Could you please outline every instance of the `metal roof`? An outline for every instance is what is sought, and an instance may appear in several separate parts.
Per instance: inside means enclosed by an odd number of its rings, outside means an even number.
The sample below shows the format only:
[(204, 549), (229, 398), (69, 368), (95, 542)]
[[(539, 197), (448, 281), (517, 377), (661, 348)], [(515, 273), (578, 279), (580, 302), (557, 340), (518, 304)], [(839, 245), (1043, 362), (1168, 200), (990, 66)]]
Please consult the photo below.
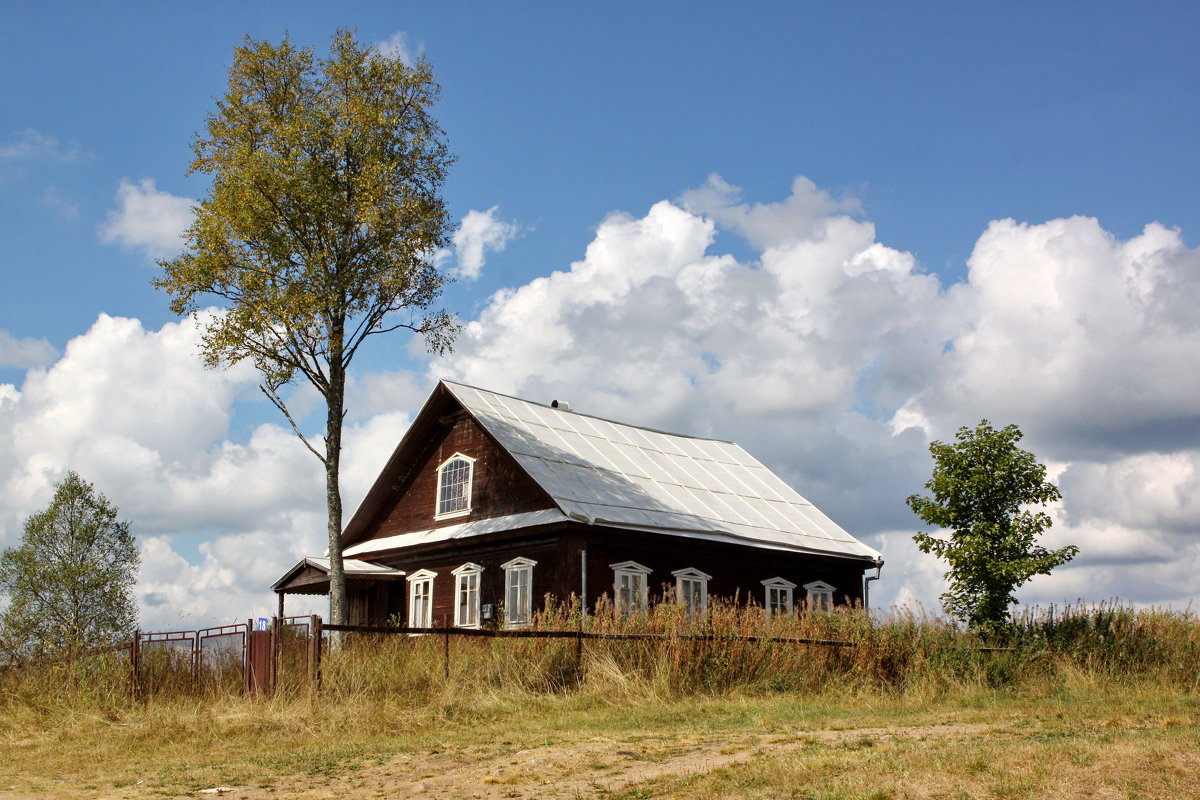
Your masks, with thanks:
[(861, 543), (736, 444), (650, 430), (539, 404), (443, 380), (443, 385), (496, 441), (509, 452), (569, 518), (584, 522), (785, 549), (877, 560), (882, 554)]

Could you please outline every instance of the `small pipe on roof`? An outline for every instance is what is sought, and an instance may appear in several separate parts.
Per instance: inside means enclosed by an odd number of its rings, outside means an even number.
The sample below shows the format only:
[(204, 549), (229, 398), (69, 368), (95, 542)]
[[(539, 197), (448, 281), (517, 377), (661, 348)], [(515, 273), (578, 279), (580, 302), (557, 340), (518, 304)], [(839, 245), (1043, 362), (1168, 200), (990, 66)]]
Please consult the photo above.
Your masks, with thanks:
[(551, 407), (557, 409), (564, 411), (569, 412), (571, 411), (570, 404), (566, 401), (560, 401), (556, 399), (552, 401)]

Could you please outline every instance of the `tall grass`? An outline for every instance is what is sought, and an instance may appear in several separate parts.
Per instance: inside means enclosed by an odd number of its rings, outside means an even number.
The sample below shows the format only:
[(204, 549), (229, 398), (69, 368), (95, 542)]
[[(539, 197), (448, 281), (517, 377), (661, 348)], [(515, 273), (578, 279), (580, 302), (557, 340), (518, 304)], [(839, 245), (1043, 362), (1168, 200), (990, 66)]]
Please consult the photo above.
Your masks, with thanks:
[[(768, 620), (763, 608), (713, 599), (703, 620), (692, 618), (677, 604), (663, 601), (641, 615), (619, 616), (605, 599), (582, 623), (577, 602), (551, 603), (530, 622), (531, 630), (650, 636), (619, 640), (386, 635), (350, 635), (340, 653), (325, 654), (320, 689), (307, 680), (302, 638), (289, 644), (281, 657), (276, 701), (397, 708), (436, 707), (448, 714), (487, 701), (527, 700), (540, 695), (577, 695), (615, 704), (739, 692), (931, 697), (965, 690), (1002, 688), (1035, 689), (1084, 683), (1151, 684), (1192, 692), (1200, 690), (1200, 620), (1194, 612), (1134, 608), (1117, 603), (1022, 613), (999, 639), (986, 642), (940, 618), (896, 608), (886, 618), (873, 620), (859, 611), (787, 615)], [(76, 662), (0, 672), (0, 717), (12, 710), (44, 715), (89, 708), (104, 711), (174, 699), (239, 698), (241, 683), (238, 665), (195, 670), (167, 652), (144, 654), (138, 691), (131, 693), (128, 662), (112, 652)]]
[(680, 605), (663, 601), (644, 614), (621, 616), (604, 599), (581, 627), (577, 603), (551, 604), (531, 622), (531, 629), (647, 636), (625, 640), (479, 638), (430, 636), (351, 637), (345, 651), (326, 660), (323, 690), (344, 696), (400, 694), (417, 703), (446, 701), (477, 693), (526, 695), (574, 693), (623, 702), (743, 691), (934, 696), (960, 690), (1055, 686), (1093, 681), (1146, 682), (1192, 691), (1200, 689), (1200, 621), (1195, 613), (1133, 608), (1116, 603), (1021, 615), (1003, 636), (985, 641), (943, 619), (905, 609), (893, 609), (887, 619), (874, 621), (860, 611), (845, 610), (830, 614), (780, 615), (769, 621), (762, 607), (713, 600), (703, 620), (690, 618)]

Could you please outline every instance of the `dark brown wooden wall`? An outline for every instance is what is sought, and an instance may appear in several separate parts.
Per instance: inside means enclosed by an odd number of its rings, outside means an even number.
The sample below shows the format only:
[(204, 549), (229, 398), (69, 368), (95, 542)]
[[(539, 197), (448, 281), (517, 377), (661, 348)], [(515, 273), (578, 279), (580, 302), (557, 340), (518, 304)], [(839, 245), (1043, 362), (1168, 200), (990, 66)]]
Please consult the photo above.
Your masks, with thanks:
[(647, 533), (606, 530), (583, 534), (580, 544), (587, 548), (589, 605), (605, 592), (612, 598), (614, 574), (610, 564), (633, 560), (653, 570), (648, 581), (652, 600), (676, 585), (672, 571), (693, 568), (713, 576), (708, 585), (710, 597), (738, 598), (743, 603), (750, 599), (760, 605), (764, 604), (764, 588), (760, 581), (780, 576), (796, 584), (794, 600), (798, 606), (805, 597), (803, 584), (820, 580), (834, 586), (834, 602), (839, 605), (853, 605), (862, 601), (862, 580), (865, 562), (705, 541), (701, 539)]
[[(442, 435), (431, 437), (418, 459), (420, 466), (409, 484), (404, 487), (380, 523), (364, 538), (373, 539), (413, 531), (453, 525), (478, 519), (502, 516), (554, 507), (554, 503), (507, 452), (501, 449), (472, 418), (461, 414), (447, 427), (441, 427)], [(472, 480), (471, 510), (469, 514), (435, 521), (438, 467), (456, 453), (461, 453), (475, 459)]]
[(865, 562), (718, 543), (683, 537), (572, 525), (548, 531), (437, 543), (424, 548), (397, 552), (372, 559), (411, 573), (421, 569), (434, 570), (434, 625), (453, 624), (456, 580), (451, 571), (471, 561), (484, 567), (481, 579), (481, 603), (501, 604), (504, 599), (504, 573), (500, 565), (520, 555), (538, 562), (532, 572), (535, 608), (542, 608), (546, 593), (562, 601), (581, 594), (581, 549), (587, 549), (587, 596), (591, 608), (602, 595), (613, 596), (613, 563), (634, 560), (652, 569), (649, 582), (652, 602), (674, 587), (673, 571), (691, 567), (711, 575), (709, 597), (735, 598), (764, 605), (763, 580), (780, 576), (795, 583), (794, 601), (799, 609), (806, 598), (802, 585), (819, 580), (833, 585), (836, 605), (861, 604)]
[[(435, 625), (452, 624), (457, 580), (452, 571), (467, 563), (479, 563), (483, 568), (480, 583), (480, 603), (499, 606), (504, 600), (505, 574), (501, 565), (517, 557), (525, 557), (538, 562), (532, 572), (531, 594), (536, 608), (543, 608), (543, 596), (567, 597), (570, 593), (563, 578), (563, 566), (568, 560), (568, 538), (551, 532), (543, 536), (493, 541), (465, 540), (450, 550), (433, 551), (422, 554), (403, 553), (377, 558), (379, 562), (404, 570), (410, 575), (420, 569), (427, 569), (436, 573), (433, 588), (433, 621)], [(407, 605), (407, 589), (404, 596)]]

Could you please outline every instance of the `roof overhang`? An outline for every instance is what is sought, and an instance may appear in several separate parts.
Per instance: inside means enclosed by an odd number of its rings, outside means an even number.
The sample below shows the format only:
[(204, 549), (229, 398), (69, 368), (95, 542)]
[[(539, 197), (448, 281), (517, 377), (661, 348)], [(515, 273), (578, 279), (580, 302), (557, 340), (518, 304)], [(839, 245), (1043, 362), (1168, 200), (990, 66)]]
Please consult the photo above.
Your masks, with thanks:
[(483, 519), (429, 529), (425, 529), (364, 541), (348, 547), (343, 552), (345, 556), (355, 556), (378, 555), (383, 553), (421, 545), (480, 536), (542, 526), (569, 522), (569, 518), (557, 509), (545, 509), (536, 511)]

